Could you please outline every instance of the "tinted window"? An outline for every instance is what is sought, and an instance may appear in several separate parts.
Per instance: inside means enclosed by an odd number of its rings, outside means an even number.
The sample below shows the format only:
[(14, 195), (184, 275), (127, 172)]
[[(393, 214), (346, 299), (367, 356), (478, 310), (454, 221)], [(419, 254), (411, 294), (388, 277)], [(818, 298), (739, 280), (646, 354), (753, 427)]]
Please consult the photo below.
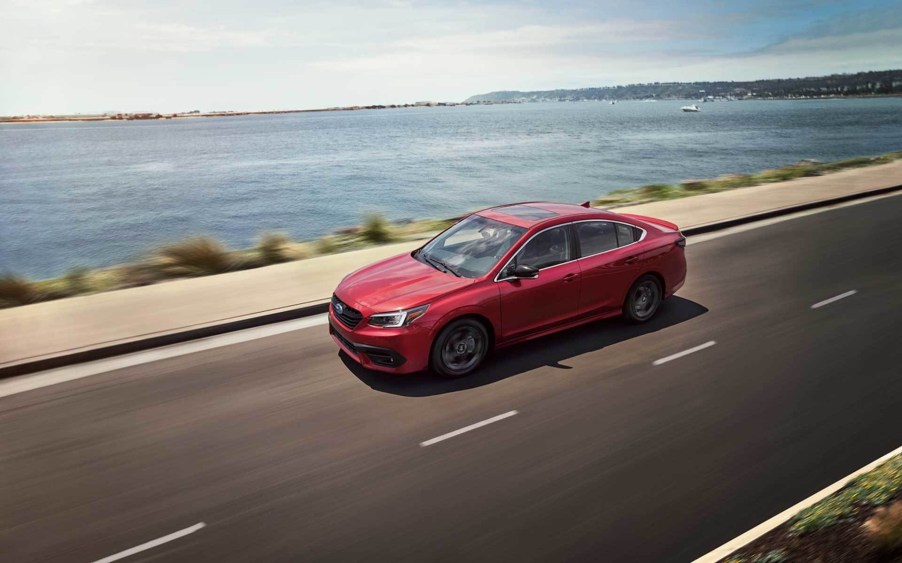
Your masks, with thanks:
[(589, 256), (617, 248), (618, 244), (617, 237), (613, 223), (605, 221), (592, 221), (586, 222), (575, 223), (576, 230), (580, 245), (581, 256)]
[(619, 223), (616, 223), (616, 230), (619, 246), (624, 246), (637, 241), (641, 235), (641, 230), (635, 227)]
[(570, 246), (567, 226), (563, 226), (547, 230), (539, 234), (526, 244), (516, 257), (516, 265), (527, 265), (539, 269), (550, 267), (570, 260)]
[(415, 257), (426, 263), (441, 268), (446, 268), (464, 277), (478, 277), (487, 273), (500, 259), (525, 233), (526, 229), (476, 215), (471, 215), (438, 236), (421, 250)]

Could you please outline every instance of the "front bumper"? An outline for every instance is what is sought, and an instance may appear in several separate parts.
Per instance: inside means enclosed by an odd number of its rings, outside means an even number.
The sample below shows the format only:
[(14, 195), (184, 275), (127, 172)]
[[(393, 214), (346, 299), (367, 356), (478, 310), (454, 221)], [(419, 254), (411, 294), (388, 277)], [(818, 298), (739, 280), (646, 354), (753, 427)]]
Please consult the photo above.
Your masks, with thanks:
[(349, 355), (360, 363), (371, 363), (379, 367), (396, 369), (406, 363), (406, 358), (392, 349), (388, 348), (357, 343), (352, 342), (334, 327), (330, 319), (329, 328), (330, 334), (339, 346)]
[(329, 318), (329, 332), (335, 342), (347, 355), (366, 368), (390, 373), (403, 374), (421, 371), (427, 368), (431, 339), (428, 331), (412, 326), (401, 329), (389, 329), (369, 326), (363, 321), (353, 330), (345, 326), (335, 315), (330, 305)]

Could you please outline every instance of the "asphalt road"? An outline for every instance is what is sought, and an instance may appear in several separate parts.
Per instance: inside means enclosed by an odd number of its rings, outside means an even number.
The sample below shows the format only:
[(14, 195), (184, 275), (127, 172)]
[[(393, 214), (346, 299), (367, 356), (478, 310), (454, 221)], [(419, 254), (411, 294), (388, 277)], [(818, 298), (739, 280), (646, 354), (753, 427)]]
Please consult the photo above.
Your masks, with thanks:
[[(0, 561), (94, 561), (203, 522), (206, 528), (130, 557), (126, 561), (682, 561), (697, 557), (900, 445), (902, 433), (902, 197), (893, 197), (801, 218), (689, 245), (689, 281), (652, 324), (638, 328), (607, 320), (502, 352), (473, 379), (447, 383), (425, 375), (403, 378), (366, 374), (342, 359), (322, 326), (96, 375), (0, 399)], [(425, 447), (422, 442), (516, 409), (517, 414)], [(711, 341), (717, 344), (659, 365), (652, 362)], [(815, 309), (811, 305), (851, 290), (858, 293)]]

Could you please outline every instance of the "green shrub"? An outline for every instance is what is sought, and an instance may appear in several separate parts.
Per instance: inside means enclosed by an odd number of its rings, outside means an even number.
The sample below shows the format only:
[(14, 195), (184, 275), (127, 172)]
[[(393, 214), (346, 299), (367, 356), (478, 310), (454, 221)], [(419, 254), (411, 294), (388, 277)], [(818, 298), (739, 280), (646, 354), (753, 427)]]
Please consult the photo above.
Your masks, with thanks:
[(360, 232), (361, 236), (367, 241), (373, 243), (383, 243), (391, 240), (391, 233), (389, 224), (381, 214), (375, 213), (371, 213), (366, 216), (363, 226)]
[(822, 170), (833, 171), (851, 168), (856, 168), (873, 164), (880, 158), (866, 157), (859, 157), (833, 162), (832, 162), (821, 165)]
[(281, 233), (264, 233), (261, 237), (259, 244), (257, 248), (259, 255), (264, 264), (273, 264), (285, 262), (291, 259), (289, 255), (289, 246), (292, 240), (287, 236)]
[(596, 207), (600, 207), (616, 205), (627, 203), (631, 201), (629, 198), (621, 197), (603, 197), (593, 201), (592, 205)]
[(806, 164), (794, 165), (771, 170), (766, 170), (754, 176), (756, 180), (766, 183), (781, 182), (801, 177), (818, 175), (820, 168), (818, 165)]
[(712, 180), (705, 180), (687, 179), (680, 182), (680, 188), (689, 191), (694, 192), (698, 192), (707, 191), (711, 188)]
[(90, 285), (88, 277), (90, 270), (83, 267), (74, 267), (67, 272), (64, 278), (67, 293), (74, 295), (86, 292), (90, 290)]
[(902, 454), (891, 459), (876, 469), (854, 479), (844, 488), (836, 494), (832, 495), (797, 514), (794, 518), (790, 531), (795, 534), (805, 534), (833, 524), (849, 520), (861, 506), (874, 506), (886, 503), (902, 489)]
[(783, 550), (772, 550), (767, 553), (755, 556), (751, 561), (751, 563), (782, 563), (787, 560), (787, 556)]
[(686, 195), (686, 193), (677, 186), (669, 184), (650, 184), (638, 188), (637, 193), (641, 199), (652, 199), (656, 200), (665, 199), (670, 199)]
[(718, 177), (714, 182), (712, 187), (716, 190), (731, 189), (752, 186), (758, 184), (753, 175), (747, 174), (732, 174)]
[(40, 298), (40, 294), (34, 285), (23, 277), (11, 274), (0, 276), (0, 308), (24, 305), (38, 301)]
[(209, 237), (197, 237), (162, 247), (157, 252), (158, 264), (164, 272), (174, 275), (186, 275), (195, 276), (222, 273), (232, 270), (235, 265), (231, 254), (217, 241)]

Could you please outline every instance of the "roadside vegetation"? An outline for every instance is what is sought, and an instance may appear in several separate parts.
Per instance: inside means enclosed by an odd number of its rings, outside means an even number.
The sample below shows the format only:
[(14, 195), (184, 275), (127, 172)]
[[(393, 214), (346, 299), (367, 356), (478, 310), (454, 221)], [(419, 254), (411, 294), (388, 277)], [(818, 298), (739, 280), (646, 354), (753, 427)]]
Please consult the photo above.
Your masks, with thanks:
[(596, 206), (613, 207), (687, 197), (691, 196), (765, 184), (780, 182), (803, 177), (818, 176), (847, 169), (888, 163), (902, 158), (902, 150), (874, 157), (864, 157), (826, 163), (814, 161), (804, 161), (794, 164), (753, 174), (738, 174), (724, 175), (714, 179), (695, 179), (685, 180), (677, 184), (650, 184), (639, 187), (613, 191), (592, 203)]
[(755, 563), (789, 561), (902, 562), (902, 453), (890, 459), (875, 469), (856, 478), (839, 491), (795, 515), (790, 521), (747, 545), (725, 559), (722, 563)]
[[(284, 233), (270, 232), (261, 234), (255, 247), (233, 250), (210, 236), (193, 237), (156, 248), (140, 261), (107, 268), (91, 269), (80, 267), (73, 268), (61, 277), (42, 280), (30, 280), (12, 273), (0, 273), (0, 309), (68, 297), (153, 284), (171, 280), (226, 273), (365, 248), (369, 246), (427, 238), (453, 224), (458, 218), (390, 222), (382, 214), (370, 213), (365, 216), (361, 225), (339, 229), (316, 240), (298, 241)], [(866, 157), (828, 163), (808, 161), (755, 174), (728, 175), (706, 180), (686, 180), (678, 184), (653, 184), (612, 192), (592, 203), (600, 207), (611, 207), (678, 198), (823, 174), (846, 169), (886, 163), (902, 158), (902, 150), (875, 157)]]
[(35, 281), (13, 274), (0, 275), (0, 309), (92, 293), (154, 284), (166, 281), (211, 275), (255, 268), (365, 248), (370, 246), (425, 238), (445, 229), (458, 219), (422, 220), (392, 223), (379, 213), (365, 215), (363, 225), (340, 229), (333, 233), (311, 241), (296, 241), (285, 233), (269, 232), (261, 234), (255, 247), (243, 249), (231, 249), (214, 238), (207, 236), (194, 237), (164, 245), (153, 250), (142, 260), (109, 268), (93, 269), (74, 267), (61, 277)]

